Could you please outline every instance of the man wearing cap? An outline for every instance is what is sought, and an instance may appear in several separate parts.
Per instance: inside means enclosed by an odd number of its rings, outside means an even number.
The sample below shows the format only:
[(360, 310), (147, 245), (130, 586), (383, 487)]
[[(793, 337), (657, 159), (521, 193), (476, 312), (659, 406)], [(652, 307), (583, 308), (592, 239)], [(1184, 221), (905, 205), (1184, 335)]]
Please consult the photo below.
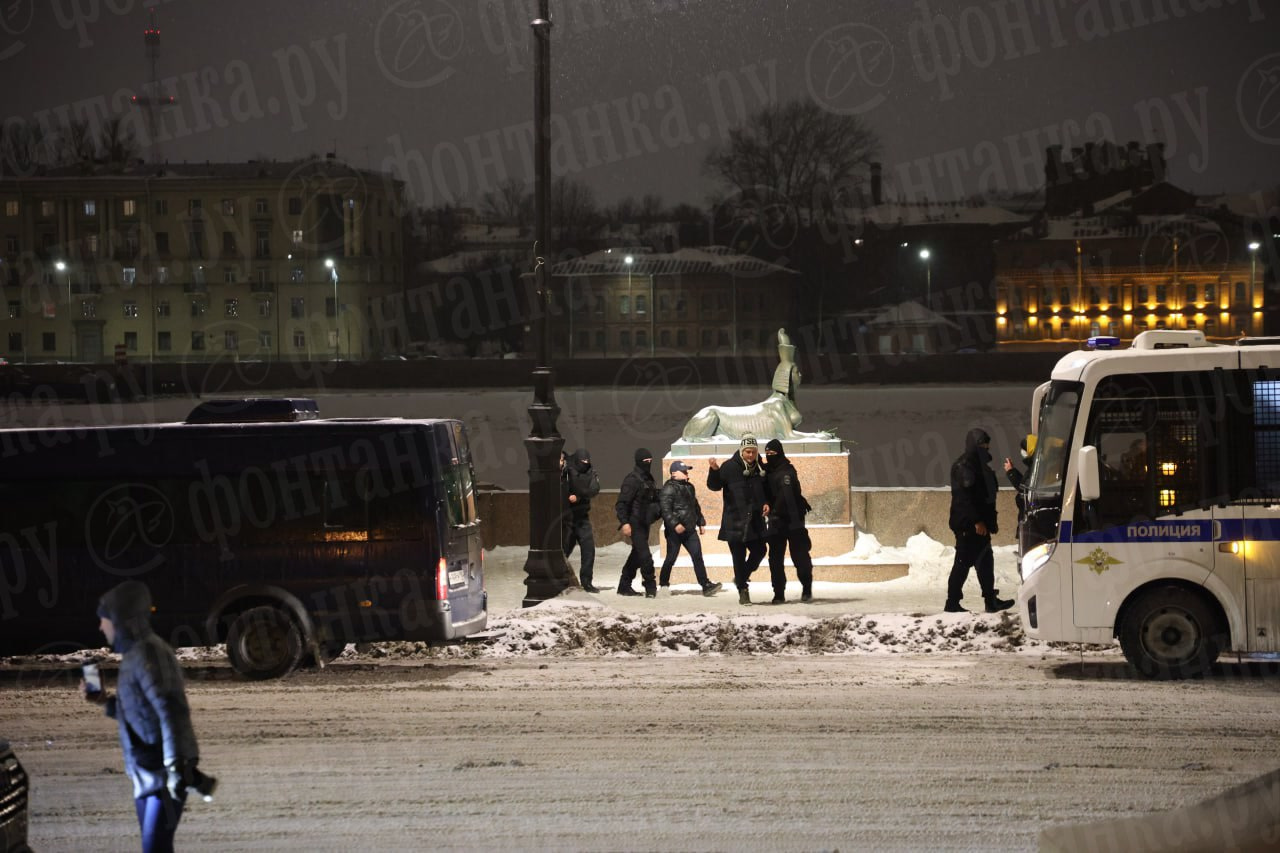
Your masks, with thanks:
[(993, 613), (1010, 608), (1014, 601), (999, 598), (994, 583), (994, 564), (991, 536), (998, 532), (996, 503), (997, 487), (995, 475), (991, 468), (990, 437), (984, 430), (975, 427), (966, 435), (964, 452), (954, 462), (951, 469), (951, 500), (949, 524), (956, 537), (956, 553), (948, 581), (947, 599), (944, 608), (945, 612), (968, 612), (960, 603), (970, 568), (975, 568), (985, 604), (986, 613)]
[(634, 454), (635, 467), (624, 478), (615, 510), (623, 537), (630, 542), (630, 552), (623, 566), (617, 591), (619, 595), (634, 596), (641, 594), (633, 589), (632, 584), (638, 569), (641, 575), (646, 597), (656, 597), (656, 585), (654, 565), (649, 545), (650, 525), (661, 517), (657, 488), (651, 472), (652, 454), (647, 448), (638, 448)]
[(659, 589), (669, 589), (671, 570), (682, 546), (689, 552), (696, 578), (705, 596), (712, 596), (722, 588), (722, 584), (710, 582), (706, 572), (699, 536), (705, 531), (705, 520), (696, 496), (696, 491), (687, 474), (693, 469), (681, 460), (675, 460), (669, 466), (670, 477), (663, 486), (659, 494), (659, 501), (663, 518), (666, 547), (666, 554), (659, 576)]
[(748, 586), (750, 575), (762, 562), (766, 553), (766, 522), (770, 511), (768, 486), (764, 470), (760, 464), (758, 442), (753, 434), (745, 433), (741, 437), (739, 450), (721, 466), (716, 459), (710, 459), (707, 485), (710, 490), (723, 492), (724, 507), (718, 539), (726, 542), (733, 559), (735, 585), (739, 593), (740, 604), (751, 605)]

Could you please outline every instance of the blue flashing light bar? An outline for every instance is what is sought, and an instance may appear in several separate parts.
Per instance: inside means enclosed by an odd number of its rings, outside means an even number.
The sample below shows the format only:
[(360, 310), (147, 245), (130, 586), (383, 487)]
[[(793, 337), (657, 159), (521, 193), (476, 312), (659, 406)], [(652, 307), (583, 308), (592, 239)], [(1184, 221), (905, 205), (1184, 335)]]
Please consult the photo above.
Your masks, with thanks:
[(1120, 338), (1113, 336), (1092, 336), (1087, 341), (1088, 348), (1093, 349), (1111, 349), (1119, 347), (1120, 343)]

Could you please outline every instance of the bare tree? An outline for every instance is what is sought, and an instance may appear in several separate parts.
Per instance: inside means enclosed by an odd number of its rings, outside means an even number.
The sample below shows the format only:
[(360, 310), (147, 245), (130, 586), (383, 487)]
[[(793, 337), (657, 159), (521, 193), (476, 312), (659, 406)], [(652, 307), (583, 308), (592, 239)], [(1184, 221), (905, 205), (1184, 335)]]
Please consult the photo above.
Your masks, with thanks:
[(59, 150), (58, 158), (61, 165), (91, 164), (97, 159), (99, 150), (98, 140), (89, 122), (81, 120), (73, 120), (58, 130)]
[(552, 181), (549, 203), (551, 223), (558, 235), (554, 241), (556, 249), (573, 248), (587, 250), (585, 243), (591, 239), (602, 221), (593, 191), (584, 183), (561, 177)]
[(500, 183), (495, 190), (484, 193), (481, 199), (481, 212), (484, 217), (500, 222), (517, 225), (523, 229), (532, 222), (534, 200), (532, 195), (526, 188), (524, 182), (516, 178), (511, 178)]
[(39, 167), (47, 164), (47, 154), (45, 150), (43, 134), (39, 127), (22, 121), (13, 121), (5, 124), (3, 131), (0, 135), (0, 174), (22, 177), (32, 175)]
[(709, 152), (704, 165), (705, 171), (746, 197), (761, 192), (784, 198), (797, 208), (810, 211), (817, 218), (841, 201), (841, 195), (856, 179), (860, 171), (878, 156), (881, 145), (877, 134), (857, 116), (838, 115), (825, 110), (812, 101), (797, 100), (766, 107), (754, 115), (742, 126), (730, 131), (728, 143)]
[(97, 146), (107, 163), (114, 166), (123, 166), (139, 156), (140, 148), (131, 126), (125, 124), (121, 116), (112, 116), (101, 125)]
[(650, 193), (644, 195), (640, 201), (637, 213), (641, 223), (648, 224), (661, 220), (665, 213), (663, 202), (660, 196)]

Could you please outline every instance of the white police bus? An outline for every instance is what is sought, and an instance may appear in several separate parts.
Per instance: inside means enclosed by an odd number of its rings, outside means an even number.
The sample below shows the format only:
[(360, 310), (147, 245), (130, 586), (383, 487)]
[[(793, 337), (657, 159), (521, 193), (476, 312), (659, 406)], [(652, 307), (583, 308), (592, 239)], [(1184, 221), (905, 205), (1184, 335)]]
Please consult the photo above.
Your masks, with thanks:
[(1196, 676), (1207, 670), (1221, 652), (1280, 652), (1280, 341), (1245, 338), (1233, 345), (1212, 344), (1198, 331), (1150, 331), (1137, 334), (1130, 348), (1121, 350), (1114, 338), (1092, 339), (1092, 349), (1065, 355), (1054, 368), (1051, 382), (1037, 390), (1037, 433), (1027, 493), (1028, 516), (1022, 527), (1019, 606), (1027, 634), (1039, 640), (1107, 644), (1117, 637), (1128, 660), (1144, 675), (1163, 678)]

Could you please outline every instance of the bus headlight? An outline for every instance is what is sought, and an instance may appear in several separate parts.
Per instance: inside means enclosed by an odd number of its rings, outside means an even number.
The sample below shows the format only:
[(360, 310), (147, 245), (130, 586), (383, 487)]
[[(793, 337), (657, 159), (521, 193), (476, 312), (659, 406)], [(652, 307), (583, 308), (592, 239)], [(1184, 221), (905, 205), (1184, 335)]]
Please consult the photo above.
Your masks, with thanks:
[(1022, 558), (1020, 570), (1021, 577), (1024, 582), (1047, 563), (1052, 555), (1056, 545), (1056, 541), (1051, 541), (1037, 546), (1026, 553)]

